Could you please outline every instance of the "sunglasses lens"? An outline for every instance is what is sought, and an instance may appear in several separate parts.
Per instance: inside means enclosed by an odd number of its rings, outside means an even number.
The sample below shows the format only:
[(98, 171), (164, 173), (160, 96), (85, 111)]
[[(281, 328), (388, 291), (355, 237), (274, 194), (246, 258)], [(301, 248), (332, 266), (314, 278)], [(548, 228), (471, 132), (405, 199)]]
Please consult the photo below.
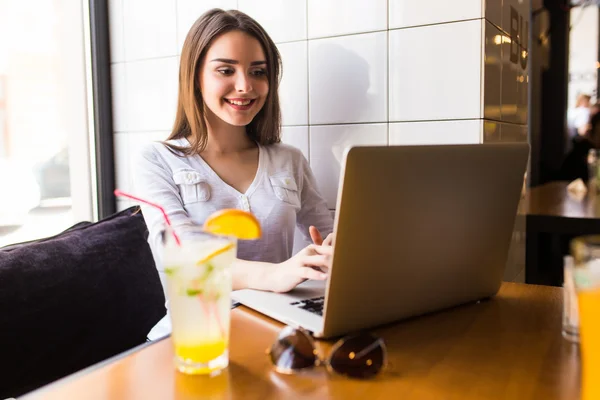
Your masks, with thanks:
[(283, 371), (298, 370), (315, 366), (316, 359), (315, 350), (307, 334), (299, 330), (289, 327), (285, 327), (280, 333), (277, 339), (271, 348), (269, 353), (272, 363), (276, 366), (278, 370)]
[(348, 338), (333, 352), (329, 363), (332, 369), (340, 374), (355, 378), (370, 378), (376, 375), (383, 367), (385, 358), (385, 351), (382, 339), (373, 336), (369, 334), (359, 334)]

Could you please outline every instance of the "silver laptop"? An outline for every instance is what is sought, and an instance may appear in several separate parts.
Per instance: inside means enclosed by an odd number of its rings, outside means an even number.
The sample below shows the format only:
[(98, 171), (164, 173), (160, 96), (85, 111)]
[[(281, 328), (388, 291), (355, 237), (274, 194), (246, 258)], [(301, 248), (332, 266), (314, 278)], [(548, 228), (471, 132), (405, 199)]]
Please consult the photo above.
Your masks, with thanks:
[(236, 291), (231, 295), (239, 302), (286, 324), (307, 329), (316, 337), (328, 338), (494, 296), (499, 289), (504, 271), (528, 158), (529, 146), (525, 143), (500, 144), (369, 147), (353, 147), (345, 154), (340, 181), (334, 230), (336, 234), (332, 267), (326, 282), (307, 281), (285, 294), (247, 290)]

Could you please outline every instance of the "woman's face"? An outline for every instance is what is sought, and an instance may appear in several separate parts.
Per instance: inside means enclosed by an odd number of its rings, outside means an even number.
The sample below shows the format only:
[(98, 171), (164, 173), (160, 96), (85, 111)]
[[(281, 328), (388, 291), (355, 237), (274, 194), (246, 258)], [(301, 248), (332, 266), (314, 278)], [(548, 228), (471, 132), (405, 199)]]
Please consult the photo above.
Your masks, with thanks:
[(241, 31), (231, 31), (216, 38), (208, 50), (202, 64), (199, 77), (201, 94), (208, 113), (212, 113), (223, 121), (234, 126), (244, 126), (249, 124), (264, 105), (269, 89), (267, 74), (266, 57), (260, 44), (255, 38)]

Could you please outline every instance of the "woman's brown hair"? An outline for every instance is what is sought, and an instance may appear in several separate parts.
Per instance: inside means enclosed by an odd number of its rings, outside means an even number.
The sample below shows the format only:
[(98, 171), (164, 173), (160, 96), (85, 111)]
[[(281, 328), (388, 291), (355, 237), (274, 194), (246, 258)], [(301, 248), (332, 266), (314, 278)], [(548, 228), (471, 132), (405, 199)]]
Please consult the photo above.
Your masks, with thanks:
[(266, 145), (280, 142), (280, 134), (281, 116), (278, 93), (278, 87), (282, 68), (280, 55), (274, 43), (263, 28), (253, 19), (240, 11), (234, 10), (225, 11), (220, 9), (213, 9), (203, 14), (194, 24), (188, 33), (183, 46), (180, 62), (178, 100), (176, 117), (173, 129), (167, 140), (186, 138), (190, 141), (191, 147), (179, 147), (170, 145), (170, 147), (187, 155), (200, 153), (205, 147), (207, 143), (207, 129), (204, 117), (204, 106), (199, 83), (199, 71), (206, 54), (213, 41), (219, 36), (230, 31), (241, 31), (255, 38), (261, 45), (266, 56), (269, 90), (265, 103), (260, 111), (246, 128), (246, 132), (249, 137), (260, 144)]

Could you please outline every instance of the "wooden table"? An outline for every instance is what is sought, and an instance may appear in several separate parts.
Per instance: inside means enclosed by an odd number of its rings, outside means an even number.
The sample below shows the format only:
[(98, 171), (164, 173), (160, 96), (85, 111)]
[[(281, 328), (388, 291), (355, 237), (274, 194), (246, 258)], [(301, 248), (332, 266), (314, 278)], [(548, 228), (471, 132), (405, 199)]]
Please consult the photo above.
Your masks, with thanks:
[[(567, 189), (569, 182), (557, 181), (531, 188), (527, 192), (524, 200), (520, 204), (519, 214), (526, 215), (526, 282), (538, 284), (562, 285), (562, 254), (568, 253), (568, 241), (575, 236), (587, 234), (600, 234), (600, 197), (593, 186), (585, 195), (578, 196), (569, 193)], [(545, 266), (545, 270), (541, 270), (541, 266)]]
[(568, 192), (567, 187), (570, 182), (562, 181), (555, 181), (529, 189), (526, 193), (524, 201), (522, 203), (520, 212), (535, 217), (556, 218), (563, 231), (571, 233), (578, 233), (583, 230), (584, 231), (593, 223), (597, 226), (600, 215), (600, 199), (595, 190), (589, 190), (583, 195), (579, 196)]
[[(322, 368), (301, 375), (285, 376), (274, 372), (265, 353), (281, 328), (280, 324), (244, 307), (232, 310), (231, 364), (226, 371), (216, 378), (186, 376), (175, 371), (172, 362), (173, 353), (170, 339), (163, 340), (107, 363), (86, 370), (27, 395), (25, 399), (63, 400), (68, 399), (201, 399), (417, 399), (421, 400), (516, 399), (573, 400), (579, 397), (579, 370), (580, 360), (578, 347), (561, 338), (562, 291), (557, 288), (510, 283), (504, 283), (498, 295), (492, 299), (409, 320), (374, 330), (386, 340), (391, 366), (385, 373), (370, 381), (351, 380), (340, 376), (331, 376)], [(325, 354), (331, 347), (331, 342), (319, 342), (320, 351)]]

